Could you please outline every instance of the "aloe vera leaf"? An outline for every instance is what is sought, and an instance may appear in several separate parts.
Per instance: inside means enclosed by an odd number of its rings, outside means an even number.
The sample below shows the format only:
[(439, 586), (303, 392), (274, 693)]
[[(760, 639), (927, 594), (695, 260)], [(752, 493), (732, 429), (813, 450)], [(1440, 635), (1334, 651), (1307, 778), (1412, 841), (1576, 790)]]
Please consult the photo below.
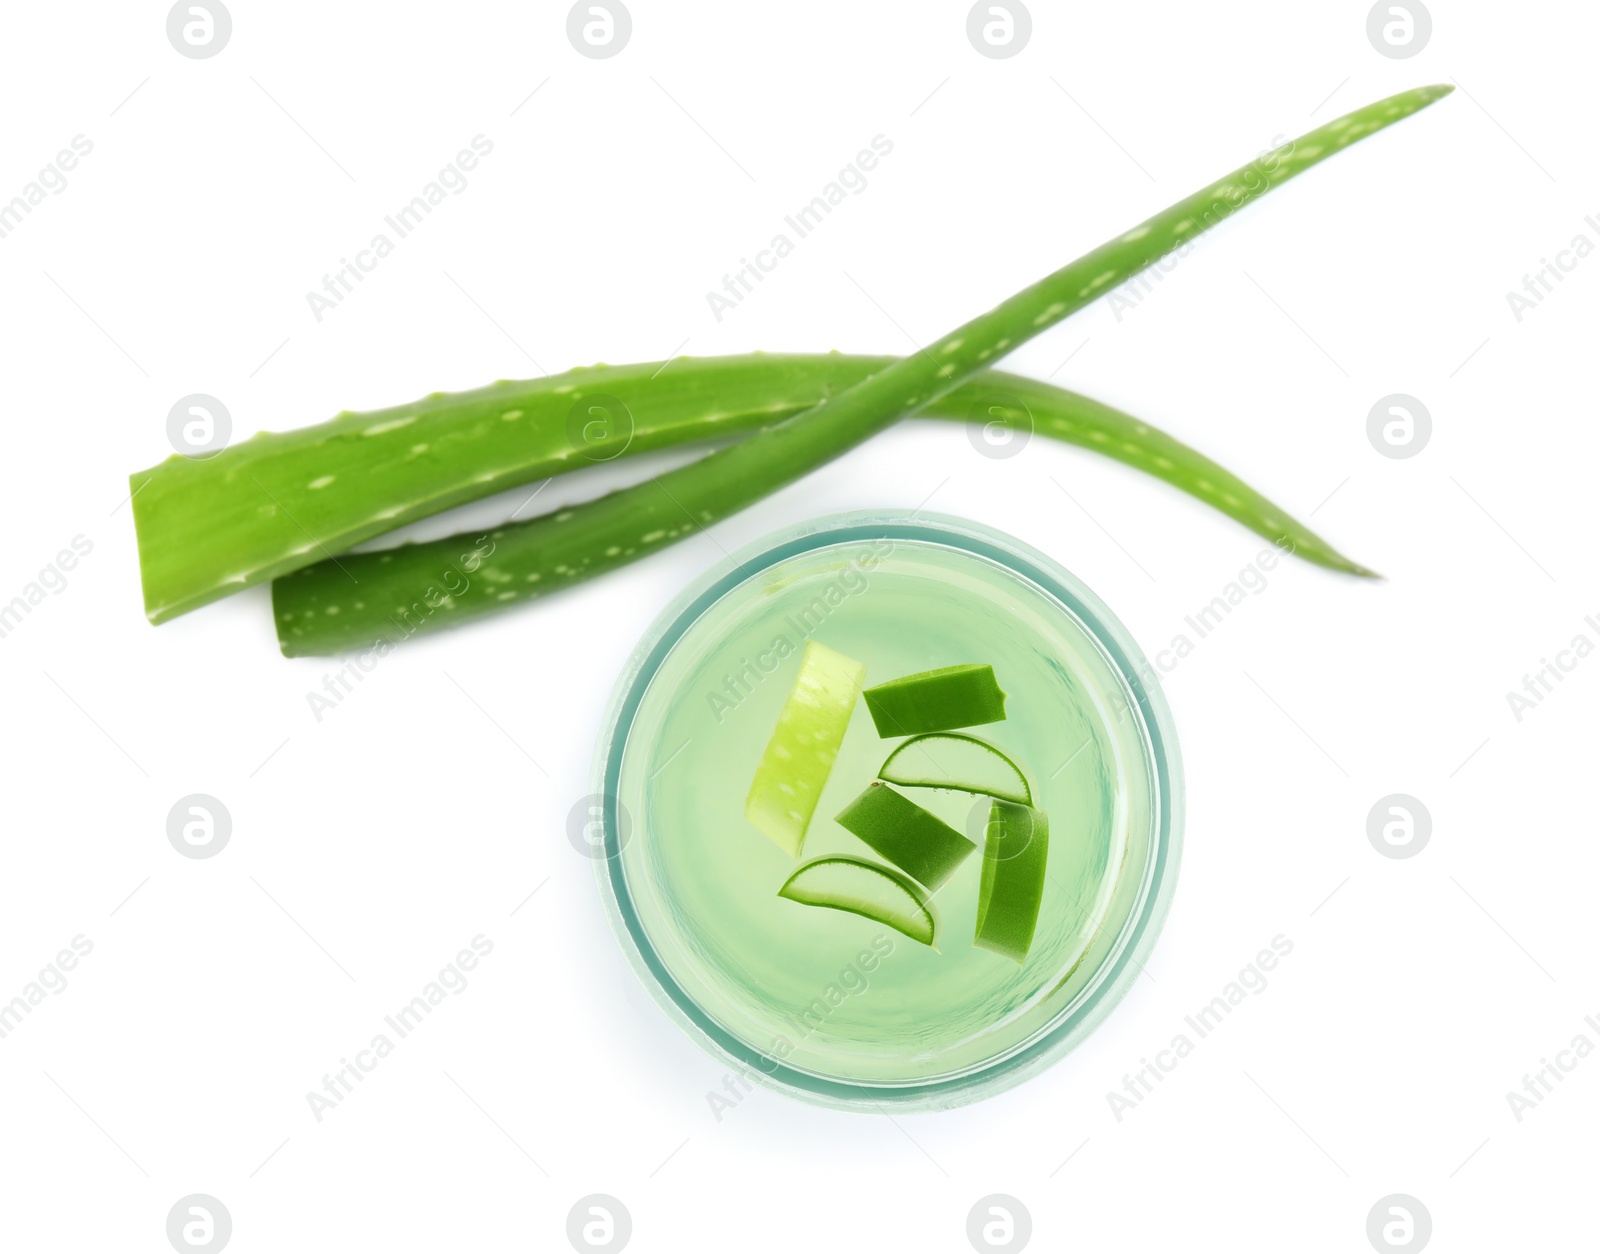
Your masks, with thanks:
[(911, 737), (892, 751), (878, 772), (878, 777), (886, 782), (911, 787), (925, 787), (983, 795), (1027, 805), (1032, 804), (1032, 792), (1024, 773), (1014, 761), (994, 745), (975, 736), (948, 732), (936, 732)]
[(997, 684), (992, 667), (985, 664), (961, 664), (902, 677), (863, 691), (862, 695), (880, 737), (887, 738), (981, 725), (1005, 720), (1005, 695)]
[(882, 781), (874, 781), (838, 814), (835, 821), (880, 855), (930, 890), (937, 890), (976, 849), (975, 844), (931, 813)]
[(801, 865), (779, 889), (778, 896), (803, 904), (825, 907), (860, 915), (892, 928), (925, 945), (932, 946), (937, 925), (926, 893), (911, 879), (887, 866), (842, 856), (826, 856)]
[(810, 822), (845, 735), (865, 673), (865, 666), (813, 640), (806, 641), (798, 673), (752, 780), (745, 807), (746, 818), (792, 857), (798, 857)]
[(147, 618), (157, 624), (248, 586), (309, 565), (411, 521), (503, 490), (628, 453), (746, 430), (803, 410), (832, 390), (850, 386), (873, 369), (873, 360), (832, 356), (755, 355), (580, 369), (538, 380), (498, 382), (469, 392), (433, 394), (409, 404), (367, 412), (346, 412), (317, 425), (283, 433), (260, 433), (205, 460), (175, 456), (130, 477)]
[(394, 552), (350, 555), (331, 567), (319, 563), (274, 582), (274, 612), (281, 650), (289, 657), (381, 646), (531, 600), (617, 568), (728, 516), (849, 450), (898, 418), (949, 394), (989, 362), (1060, 321), (1257, 197), (1350, 144), (1434, 102), (1453, 89), (1439, 85), (1401, 93), (1319, 127), (1267, 161), (1257, 160), (1163, 210), (931, 344), (747, 440), (648, 481), (583, 504), (501, 528), (475, 576), (441, 590), (439, 582), (458, 569), (460, 542), (455, 538), (414, 546), (398, 561)]
[[(473, 391), (438, 395), (384, 410), (344, 413), (329, 421), (285, 433), (261, 433), (204, 460), (175, 455), (130, 477), (146, 614), (158, 624), (244, 588), (319, 562), (409, 522), (494, 493), (603, 461), (686, 442), (741, 435), (804, 410), (892, 363), (892, 356), (757, 354), (580, 368), (543, 379), (499, 382)], [(988, 370), (921, 411), (918, 417), (983, 423), (1076, 444), (1130, 464), (1189, 493), (1308, 561), (1353, 574), (1370, 573), (1221, 466), (1157, 428), (1088, 397), (1014, 374)], [(599, 401), (600, 417), (581, 408), (584, 400)]]
[(1035, 932), (1045, 882), (1048, 853), (1048, 820), (1041, 810), (997, 799), (992, 803), (986, 831), (974, 941), (975, 946), (999, 953), (1021, 964), (1025, 958)]
[(1361, 577), (1374, 577), (1375, 571), (1341, 554), (1335, 547), (1222, 466), (1162, 430), (1099, 401), (1073, 393), (1062, 395), (1048, 383), (990, 371), (943, 401), (920, 412), (916, 417), (963, 417), (950, 403), (966, 397), (969, 390), (991, 389), (978, 405), (990, 425), (1045, 436), (1100, 453), (1160, 479), (1210, 506), (1297, 557), (1326, 568)]

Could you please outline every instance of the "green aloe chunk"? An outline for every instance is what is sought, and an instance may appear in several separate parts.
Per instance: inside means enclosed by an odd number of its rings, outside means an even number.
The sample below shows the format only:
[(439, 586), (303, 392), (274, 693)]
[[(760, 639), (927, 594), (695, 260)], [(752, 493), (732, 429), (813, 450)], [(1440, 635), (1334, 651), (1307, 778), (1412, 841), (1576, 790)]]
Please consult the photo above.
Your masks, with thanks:
[(866, 690), (862, 694), (881, 738), (941, 731), (996, 722), (1005, 720), (1005, 694), (999, 689), (991, 666), (984, 664), (966, 664), (937, 669), (896, 679)]
[(797, 675), (753, 778), (745, 807), (746, 818), (792, 857), (798, 857), (810, 822), (845, 735), (865, 672), (865, 666), (812, 640), (806, 643)]
[(939, 888), (976, 848), (973, 842), (885, 783), (875, 780), (837, 816), (835, 820), (876, 852), (932, 891)]
[(1045, 884), (1048, 849), (1048, 823), (1045, 813), (1032, 807), (996, 799), (991, 806), (985, 839), (974, 945), (1003, 955), (1022, 964), (1033, 939)]
[(985, 795), (1031, 806), (1032, 793), (1024, 772), (1013, 760), (992, 744), (977, 737), (956, 733), (940, 732), (913, 736), (893, 750), (878, 772), (879, 779), (904, 786), (927, 787)]
[(392, 643), (535, 599), (632, 562), (729, 516), (857, 446), (905, 414), (917, 412), (951, 393), (1005, 354), (1082, 308), (1296, 174), (1447, 95), (1451, 87), (1435, 86), (1401, 93), (1328, 123), (1173, 204), (958, 328), (796, 415), (774, 422), (755, 437), (629, 488), (490, 533), (494, 547), (468, 577), (442, 588), (460, 560), (461, 541), (453, 538), (387, 553), (360, 554), (306, 568), (274, 583), (274, 612), (281, 648), (288, 655), (322, 654)]
[(932, 946), (935, 934), (935, 918), (925, 892), (911, 879), (888, 867), (858, 859), (841, 856), (827, 856), (800, 866), (779, 889), (778, 896), (803, 904), (830, 908), (859, 915), (890, 927), (920, 943)]

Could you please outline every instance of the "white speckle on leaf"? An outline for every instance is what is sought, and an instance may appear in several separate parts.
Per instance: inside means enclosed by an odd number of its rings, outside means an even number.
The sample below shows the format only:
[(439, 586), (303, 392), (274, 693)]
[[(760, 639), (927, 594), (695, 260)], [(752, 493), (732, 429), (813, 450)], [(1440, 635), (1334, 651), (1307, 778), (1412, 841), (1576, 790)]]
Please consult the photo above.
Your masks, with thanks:
[(1150, 229), (1148, 225), (1142, 224), (1124, 234), (1121, 238), (1121, 242), (1134, 242), (1144, 237), (1148, 234)]
[(331, 475), (323, 475), (309, 482), (308, 488), (314, 490), (323, 488), (332, 484), (335, 480), (335, 476)]
[(523, 411), (519, 409), (514, 409), (505, 412), (500, 415), (501, 421), (514, 421), (523, 416)]
[(363, 429), (361, 433), (364, 436), (376, 436), (408, 425), (415, 421), (414, 416), (395, 419), (374, 424)]

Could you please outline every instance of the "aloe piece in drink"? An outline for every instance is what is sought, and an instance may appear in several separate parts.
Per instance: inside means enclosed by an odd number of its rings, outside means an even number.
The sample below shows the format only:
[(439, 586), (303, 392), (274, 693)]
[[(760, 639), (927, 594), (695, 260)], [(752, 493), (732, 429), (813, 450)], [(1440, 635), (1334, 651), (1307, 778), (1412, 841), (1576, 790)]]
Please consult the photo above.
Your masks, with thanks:
[(1028, 953), (1036, 928), (1045, 884), (1049, 842), (1048, 822), (1044, 813), (1032, 807), (996, 799), (992, 802), (985, 842), (974, 945), (1010, 958), (1020, 965)]
[(953, 790), (994, 797), (1026, 805), (1032, 803), (1032, 790), (1022, 769), (996, 746), (978, 737), (957, 733), (930, 733), (912, 737), (896, 747), (879, 769), (878, 777), (887, 782), (907, 786)]
[(925, 945), (932, 946), (937, 926), (926, 894), (908, 877), (885, 866), (847, 857), (835, 856), (816, 859), (799, 867), (782, 886), (777, 895), (799, 903), (845, 911), (884, 924)]
[(813, 640), (806, 643), (797, 675), (754, 776), (746, 802), (746, 817), (792, 857), (799, 857), (808, 826), (835, 761), (858, 696), (865, 671), (865, 666)]
[(985, 664), (965, 664), (950, 666), (903, 677), (866, 690), (863, 695), (880, 736), (891, 737), (962, 728), (1005, 720), (1005, 695), (997, 684), (992, 666)]
[(937, 817), (885, 783), (876, 780), (835, 817), (838, 823), (884, 858), (931, 890), (939, 888), (976, 849), (974, 843)]

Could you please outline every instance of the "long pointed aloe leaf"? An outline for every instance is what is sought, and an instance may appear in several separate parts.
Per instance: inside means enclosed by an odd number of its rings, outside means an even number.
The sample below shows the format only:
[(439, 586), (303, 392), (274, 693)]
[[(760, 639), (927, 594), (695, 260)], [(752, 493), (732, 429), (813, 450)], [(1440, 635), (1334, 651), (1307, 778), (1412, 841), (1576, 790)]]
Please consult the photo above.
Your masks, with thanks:
[(1266, 192), (1352, 143), (1431, 104), (1453, 90), (1447, 85), (1403, 92), (1335, 120), (1181, 200), (918, 351), (752, 438), (656, 478), (576, 507), (507, 526), (493, 534), (493, 551), (473, 550), (473, 576), (440, 586), (464, 561), (456, 538), (396, 551), (348, 556), (332, 567), (320, 563), (274, 583), (274, 616), (285, 655), (323, 654), (393, 642), (531, 600), (626, 564), (726, 517), (851, 449), (898, 418), (948, 395), (993, 359), (1037, 335)]
[[(491, 494), (600, 461), (679, 443), (742, 434), (792, 415), (888, 366), (893, 357), (759, 354), (583, 368), (537, 380), (505, 381), (465, 393), (438, 394), (393, 409), (343, 414), (327, 422), (285, 433), (263, 433), (204, 460), (177, 456), (131, 477), (146, 613), (158, 624), (239, 590), (325, 559), (398, 526)], [(924, 409), (919, 416), (980, 423), (1018, 438), (1034, 433), (1096, 450), (1165, 480), (1312, 562), (1353, 574), (1369, 573), (1219, 465), (1161, 431), (1097, 401), (1033, 379), (990, 370)]]

